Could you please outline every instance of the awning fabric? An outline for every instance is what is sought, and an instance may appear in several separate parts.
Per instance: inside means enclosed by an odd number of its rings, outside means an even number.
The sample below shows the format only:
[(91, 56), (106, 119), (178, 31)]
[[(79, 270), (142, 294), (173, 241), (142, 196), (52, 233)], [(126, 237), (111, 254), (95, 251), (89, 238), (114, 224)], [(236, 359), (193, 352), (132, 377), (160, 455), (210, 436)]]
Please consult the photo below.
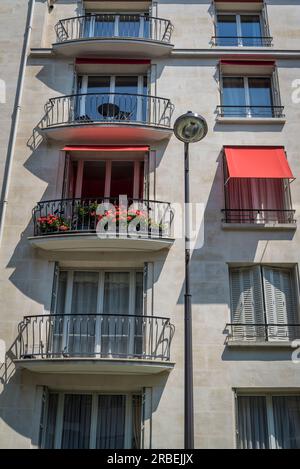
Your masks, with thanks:
[(269, 178), (294, 179), (293, 175), (287, 161), (285, 152), (283, 147), (231, 147), (227, 146), (224, 147), (228, 170), (228, 174), (229, 178)]
[(130, 152), (137, 151), (144, 152), (149, 151), (149, 146), (124, 146), (120, 145), (115, 146), (111, 146), (85, 145), (81, 145), (77, 146), (66, 146), (62, 149), (65, 151), (90, 151), (117, 152)]

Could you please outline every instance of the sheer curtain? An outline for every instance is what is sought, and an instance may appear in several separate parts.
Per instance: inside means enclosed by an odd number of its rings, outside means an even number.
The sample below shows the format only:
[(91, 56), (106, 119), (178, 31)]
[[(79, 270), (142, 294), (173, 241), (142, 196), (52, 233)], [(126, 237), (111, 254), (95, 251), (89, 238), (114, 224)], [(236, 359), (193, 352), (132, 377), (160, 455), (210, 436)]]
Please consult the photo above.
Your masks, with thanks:
[(89, 448), (91, 419), (92, 395), (86, 395), (66, 394), (64, 401), (64, 408), (63, 423), (61, 449), (85, 449)]
[(244, 77), (223, 77), (223, 90), (222, 105), (225, 106), (223, 112), (224, 116), (241, 116), (246, 115), (246, 108), (244, 107), (246, 104), (245, 96)]
[(130, 335), (133, 335), (133, 331), (130, 330), (131, 323), (128, 319), (129, 309), (130, 274), (127, 272), (105, 272), (104, 289), (104, 314), (110, 316), (104, 316), (101, 329), (102, 333), (102, 353), (108, 355), (127, 356), (130, 340)]
[(268, 430), (267, 421), (266, 400), (264, 396), (238, 396), (238, 441), (240, 449), (269, 449)]
[(87, 355), (94, 354), (95, 342), (95, 327), (97, 307), (98, 283), (99, 274), (96, 272), (82, 272), (76, 271), (74, 274), (72, 298), (71, 317), (67, 318), (69, 326), (68, 329), (68, 353), (83, 355)]
[(283, 179), (276, 179), (234, 178), (230, 178), (226, 185), (227, 202), (228, 204), (227, 208), (233, 210), (242, 210), (229, 214), (239, 223), (246, 222), (246, 223), (266, 222), (271, 221), (284, 222), (286, 218), (285, 214), (282, 210), (288, 209), (286, 201)]
[(98, 417), (97, 422), (96, 445), (96, 449), (123, 449), (125, 441), (125, 419), (126, 397), (125, 395), (99, 395), (98, 400)]
[(278, 396), (272, 398), (273, 402), (273, 407), (275, 428), (276, 448), (279, 449), (300, 449), (300, 396)]

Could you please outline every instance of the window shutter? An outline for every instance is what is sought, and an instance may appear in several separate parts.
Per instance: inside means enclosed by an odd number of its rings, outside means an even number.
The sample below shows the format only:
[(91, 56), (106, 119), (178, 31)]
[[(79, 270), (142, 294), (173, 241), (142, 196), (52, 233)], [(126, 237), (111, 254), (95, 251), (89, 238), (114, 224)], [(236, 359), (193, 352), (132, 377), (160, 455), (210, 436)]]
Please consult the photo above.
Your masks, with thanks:
[(54, 268), (54, 275), (52, 289), (52, 294), (50, 312), (51, 314), (55, 314), (56, 310), (57, 298), (58, 290), (59, 270), (59, 266), (57, 262), (56, 261)]
[(63, 184), (63, 189), (62, 194), (63, 192), (63, 198), (68, 198), (70, 195), (69, 187), (70, 177), (70, 165), (71, 167), (70, 155), (67, 153), (66, 152), (65, 161), (64, 175)]
[(144, 264), (144, 268), (143, 291), (143, 314), (149, 316), (153, 315), (153, 283), (154, 267), (152, 262), (145, 262)]
[(149, 152), (146, 152), (144, 158), (144, 180), (143, 197), (145, 200), (149, 200)]
[(44, 448), (45, 437), (46, 429), (46, 416), (47, 412), (48, 392), (48, 388), (44, 386), (42, 387), (41, 404), (40, 423), (39, 428), (39, 432), (38, 447), (40, 448)]
[(257, 340), (259, 337), (264, 336), (264, 326), (250, 326), (255, 323), (263, 324), (264, 321), (263, 301), (259, 266), (255, 266), (253, 267), (249, 267), (234, 269), (231, 270), (230, 275), (231, 299), (232, 321), (234, 323), (240, 324), (242, 323), (249, 324), (249, 326), (244, 326), (238, 325), (233, 327), (233, 338), (237, 340)]
[[(268, 324), (295, 324), (297, 315), (296, 299), (293, 289), (293, 272), (289, 269), (282, 269), (267, 267), (263, 267), (263, 273), (264, 289), (266, 309), (266, 315)], [(292, 334), (292, 328), (289, 329), (287, 326), (276, 326), (268, 328), (269, 340), (290, 340), (290, 334)]]
[(142, 397), (141, 433), (141, 449), (151, 449), (152, 439), (152, 388), (150, 387), (143, 388)]

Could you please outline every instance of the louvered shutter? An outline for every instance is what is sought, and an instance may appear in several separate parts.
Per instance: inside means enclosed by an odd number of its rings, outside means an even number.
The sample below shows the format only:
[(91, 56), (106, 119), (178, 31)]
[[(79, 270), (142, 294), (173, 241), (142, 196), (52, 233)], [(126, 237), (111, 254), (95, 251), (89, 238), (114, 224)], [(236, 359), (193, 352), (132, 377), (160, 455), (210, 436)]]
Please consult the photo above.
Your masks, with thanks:
[[(238, 340), (251, 340), (255, 341), (264, 338), (264, 320), (263, 301), (259, 266), (255, 266), (235, 269), (237, 268), (231, 269), (230, 276), (231, 302), (232, 322), (238, 324), (233, 327), (233, 339)], [(253, 324), (262, 324), (262, 326), (253, 326)], [(244, 326), (240, 324), (245, 324)]]
[(151, 449), (152, 445), (152, 406), (153, 408), (152, 399), (152, 387), (144, 387), (142, 394), (142, 401), (141, 424), (141, 449)]
[(266, 309), (266, 315), (268, 324), (283, 324), (283, 326), (268, 326), (269, 341), (280, 340), (290, 340), (293, 333), (293, 327), (287, 327), (287, 324), (296, 324), (297, 313), (296, 298), (294, 290), (293, 272), (289, 269), (282, 269), (267, 267), (263, 267), (264, 290)]

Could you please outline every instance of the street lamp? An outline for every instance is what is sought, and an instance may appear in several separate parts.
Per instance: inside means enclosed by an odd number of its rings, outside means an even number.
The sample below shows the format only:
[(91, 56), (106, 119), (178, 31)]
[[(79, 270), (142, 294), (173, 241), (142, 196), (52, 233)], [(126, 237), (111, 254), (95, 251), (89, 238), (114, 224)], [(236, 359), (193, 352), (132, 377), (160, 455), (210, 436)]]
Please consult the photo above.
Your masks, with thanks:
[(190, 214), (190, 209), (189, 205), (190, 201), (189, 176), (189, 143), (197, 142), (201, 140), (206, 136), (208, 129), (206, 121), (201, 115), (189, 111), (177, 118), (174, 124), (174, 133), (177, 138), (184, 143), (185, 177), (185, 271), (185, 283), (184, 306), (184, 354), (185, 358), (184, 369), (185, 370), (184, 379), (184, 445), (185, 449), (194, 449), (194, 420), (193, 397), (193, 372), (192, 339), (192, 305), (190, 287)]

